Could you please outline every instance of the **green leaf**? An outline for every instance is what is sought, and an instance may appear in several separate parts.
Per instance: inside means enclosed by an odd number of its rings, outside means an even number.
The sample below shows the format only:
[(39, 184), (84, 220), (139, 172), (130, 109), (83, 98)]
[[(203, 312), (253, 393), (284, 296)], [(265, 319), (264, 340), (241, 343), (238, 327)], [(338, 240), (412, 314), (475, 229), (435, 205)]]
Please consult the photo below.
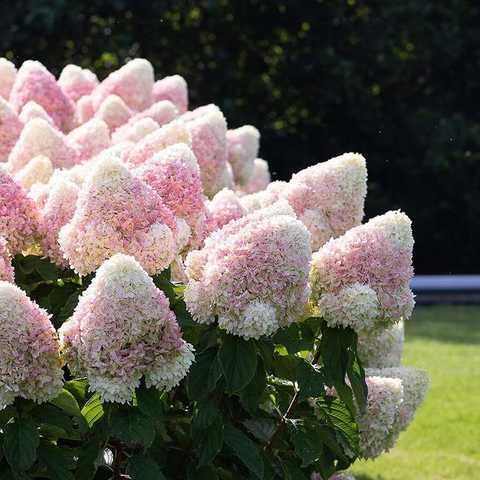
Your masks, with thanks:
[(303, 474), (301, 469), (297, 465), (294, 461), (286, 459), (282, 459), (281, 465), (283, 470), (284, 475), (283, 480), (308, 480), (308, 477)]
[(50, 443), (42, 442), (39, 449), (39, 458), (46, 467), (50, 477), (53, 480), (75, 480), (72, 471), (75, 466), (74, 454), (71, 449), (61, 448)]
[(207, 401), (198, 403), (196, 411), (192, 421), (192, 428), (197, 431), (206, 429), (220, 418), (221, 420), (222, 416), (220, 410), (211, 401)]
[(37, 451), (40, 441), (38, 433), (34, 424), (30, 419), (24, 418), (16, 418), (14, 422), (7, 424), (3, 444), (3, 451), (7, 461), (14, 471), (26, 471), (35, 463), (37, 456)]
[(49, 281), (53, 281), (57, 280), (58, 276), (58, 270), (56, 266), (47, 259), (42, 258), (37, 261), (35, 268), (39, 275), (45, 280)]
[(275, 343), (285, 346), (290, 354), (294, 354), (300, 351), (312, 351), (315, 338), (312, 331), (307, 324), (298, 324), (294, 323), (288, 327), (279, 330), (273, 338)]
[(84, 406), (81, 411), (82, 416), (84, 417), (87, 423), (90, 428), (104, 416), (104, 410), (102, 400), (98, 394), (94, 394), (87, 402)]
[(75, 480), (92, 480), (94, 477), (97, 470), (97, 461), (103, 453), (103, 443), (93, 441), (81, 450), (78, 458), (77, 465), (75, 472)]
[(297, 379), (297, 369), (300, 362), (300, 358), (290, 355), (280, 355), (276, 352), (274, 355), (274, 361), (273, 368), (275, 376), (289, 380), (295, 382)]
[(324, 395), (325, 392), (324, 377), (323, 373), (320, 367), (311, 364), (302, 359), (298, 364), (297, 373), (298, 377), (297, 378), (300, 391), (299, 394), (299, 400), (301, 401), (309, 397), (316, 397)]
[(157, 389), (153, 388), (147, 388), (146, 386), (142, 385), (136, 392), (138, 407), (142, 413), (154, 419), (160, 418), (163, 414), (163, 404), (160, 397), (160, 393)]
[(226, 335), (219, 351), (219, 357), (228, 392), (233, 393), (239, 392), (249, 384), (255, 374), (257, 365), (257, 356), (255, 344), (252, 340), (247, 341), (239, 337)]
[(302, 463), (302, 467), (308, 466), (322, 456), (324, 452), (322, 439), (317, 430), (290, 428), (290, 436), (295, 449), (296, 454)]
[(157, 463), (152, 459), (146, 456), (140, 455), (134, 455), (129, 459), (128, 464), (127, 472), (130, 476), (132, 480), (166, 480)]
[(74, 395), (77, 401), (84, 402), (88, 391), (88, 383), (86, 379), (76, 379), (65, 382), (64, 389), (68, 390), (70, 393)]
[(217, 480), (219, 479), (216, 468), (214, 466), (208, 465), (209, 466), (204, 466), (198, 469), (190, 468), (187, 471), (187, 480)]
[(130, 407), (121, 407), (112, 413), (111, 424), (112, 422), (111, 433), (113, 437), (128, 444), (148, 446), (152, 443), (155, 437), (155, 427), (151, 419), (138, 410)]
[(240, 400), (242, 404), (250, 413), (254, 413), (258, 408), (259, 403), (262, 396), (264, 394), (267, 382), (265, 369), (264, 369), (262, 360), (259, 360), (255, 376), (245, 389), (240, 392)]
[(245, 419), (242, 423), (248, 430), (254, 436), (263, 443), (267, 443), (271, 438), (276, 428), (276, 423), (272, 419), (264, 418)]
[(211, 348), (197, 355), (194, 363), (188, 372), (186, 383), (188, 396), (192, 400), (200, 400), (206, 397), (214, 389), (221, 374), (219, 370), (216, 355), (217, 357), (217, 351), (215, 348)]
[(213, 461), (216, 456), (221, 450), (223, 446), (224, 436), (224, 426), (222, 417), (218, 416), (209, 426), (208, 429), (198, 431), (196, 434), (194, 430), (194, 442), (197, 447), (197, 449), (199, 456), (199, 467), (206, 465)]
[(245, 434), (228, 423), (225, 428), (225, 443), (233, 450), (235, 454), (248, 469), (259, 479), (263, 479), (264, 467), (262, 456), (254, 442)]
[(73, 395), (67, 389), (63, 388), (59, 395), (53, 399), (49, 402), (62, 410), (68, 414), (74, 416), (81, 416), (82, 414), (77, 401)]

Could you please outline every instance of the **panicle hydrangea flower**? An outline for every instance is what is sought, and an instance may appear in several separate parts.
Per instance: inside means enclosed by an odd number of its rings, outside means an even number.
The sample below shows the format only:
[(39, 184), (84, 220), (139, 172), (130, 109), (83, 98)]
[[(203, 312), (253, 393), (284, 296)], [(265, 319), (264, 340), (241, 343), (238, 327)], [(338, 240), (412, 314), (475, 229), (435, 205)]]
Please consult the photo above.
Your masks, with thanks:
[(212, 232), (221, 228), (232, 220), (237, 220), (247, 214), (246, 209), (241, 204), (239, 199), (233, 191), (225, 188), (216, 194), (210, 202), (209, 200), (207, 204), (208, 214), (208, 231)]
[(227, 131), (226, 137), (227, 139), (228, 159), (233, 171), (235, 183), (242, 185), (246, 184), (252, 176), (254, 171), (254, 162), (258, 155), (259, 148), (260, 134), (256, 128), (250, 125), (246, 125), (239, 128)]
[(112, 135), (112, 143), (115, 144), (126, 141), (130, 141), (136, 143), (138, 142), (146, 136), (155, 131), (159, 128), (159, 124), (151, 118), (147, 117), (132, 121), (133, 119), (126, 124), (118, 128)]
[(72, 101), (77, 102), (82, 96), (89, 95), (99, 83), (96, 75), (88, 69), (84, 69), (74, 64), (68, 64), (63, 69), (58, 80), (59, 85), (63, 91)]
[(134, 146), (131, 151), (122, 158), (132, 165), (138, 165), (145, 162), (155, 154), (169, 146), (179, 143), (185, 144), (191, 148), (191, 136), (184, 122), (180, 120), (175, 120), (163, 126), (157, 130), (146, 136)]
[[(399, 411), (394, 424), (394, 429), (400, 432), (405, 431), (413, 420), (416, 411), (423, 401), (427, 392), (429, 385), (429, 378), (426, 372), (412, 367), (402, 367), (398, 366), (393, 368), (371, 369), (366, 369), (366, 375), (370, 376), (400, 379), (402, 383), (403, 391), (403, 401), (400, 406)], [(390, 447), (395, 446), (393, 441)]]
[(110, 135), (108, 126), (104, 121), (96, 118), (94, 118), (73, 130), (68, 134), (67, 138), (69, 142), (77, 146), (77, 150), (79, 151), (79, 160), (82, 161), (88, 160), (101, 152), (110, 146)]
[(90, 95), (85, 95), (79, 99), (76, 105), (75, 112), (75, 124), (80, 125), (91, 119), (94, 115), (95, 111), (93, 107), (92, 100)]
[(49, 314), (28, 298), (25, 292), (12, 283), (0, 281), (0, 410), (13, 403), (16, 397), (21, 397), (41, 403), (55, 397), (60, 393), (63, 383), (63, 377), (62, 364), (59, 352), (59, 344), (55, 330), (51, 323)]
[(212, 196), (225, 186), (225, 178), (227, 166), (227, 142), (226, 138), (227, 130), (227, 126), (225, 118), (220, 110), (217, 106), (212, 104), (200, 107), (193, 111), (185, 113), (181, 118), (185, 121), (191, 134), (192, 142), (192, 149), (199, 163), (204, 191), (207, 196)]
[(15, 173), (22, 169), (32, 158), (43, 155), (49, 158), (55, 168), (67, 168), (72, 166), (79, 162), (79, 152), (72, 146), (69, 143), (66, 136), (56, 129), (45, 120), (40, 118), (34, 118), (25, 125), (16, 144), (10, 153), (8, 160), (8, 165), (9, 171)]
[(23, 106), (18, 118), (23, 124), (27, 124), (31, 120), (35, 118), (41, 118), (45, 120), (53, 126), (54, 124), (53, 120), (48, 114), (42, 106), (33, 101), (29, 101)]
[(118, 95), (109, 95), (102, 103), (93, 116), (104, 121), (112, 132), (129, 121), (132, 115), (132, 111), (128, 107), (124, 101)]
[(262, 191), (267, 188), (271, 181), (271, 177), (268, 164), (265, 160), (258, 158), (254, 160), (253, 172), (249, 180), (245, 185), (241, 186), (237, 186), (236, 193), (240, 195), (246, 195)]
[(154, 75), (153, 68), (150, 62), (145, 59), (137, 58), (130, 61), (119, 69), (113, 72), (96, 87), (91, 95), (94, 110), (97, 110), (107, 97), (112, 94), (116, 95), (121, 98), (130, 109), (137, 111), (141, 111), (149, 107), (152, 102), (152, 93), (154, 81)]
[[(330, 300), (322, 300), (322, 296), (329, 294), (338, 296), (342, 289), (358, 284), (364, 285), (375, 291), (378, 302), (379, 315), (369, 326), (357, 324), (355, 328), (372, 328), (392, 325), (401, 319), (408, 319), (414, 307), (413, 295), (409, 287), (409, 283), (413, 275), (412, 260), (413, 240), (410, 220), (405, 214), (398, 211), (392, 211), (374, 218), (367, 223), (352, 229), (338, 239), (332, 239), (313, 255), (310, 279), (313, 293), (312, 298), (313, 304), (321, 307), (323, 302), (331, 304)], [(333, 324), (343, 323), (340, 315)], [(327, 315), (326, 320), (332, 323), (332, 315)], [(346, 302), (342, 308), (342, 314), (345, 314)], [(347, 315), (345, 326), (350, 326)], [(360, 298), (357, 303), (362, 302)]]
[(58, 235), (61, 228), (71, 220), (74, 214), (79, 188), (76, 184), (63, 178), (59, 178), (50, 188), (45, 204), (40, 212), (40, 231), (42, 235), (41, 245), (44, 255), (50, 258), (53, 262), (62, 267), (67, 267), (68, 263), (66, 260), (58, 242)]
[(203, 249), (189, 253), (186, 260), (186, 272), (190, 280), (185, 291), (185, 302), (194, 319), (201, 323), (212, 323), (217, 315), (219, 325), (230, 333), (247, 338), (255, 338), (273, 333), (277, 328), (291, 324), (302, 315), (309, 292), (307, 279), (311, 253), (308, 232), (300, 222), (288, 214), (274, 215), (275, 208), (281, 212), (284, 206), (272, 206), (268, 212), (260, 211), (236, 221), (231, 222), (207, 238)]
[(74, 104), (64, 93), (56, 81), (54, 76), (39, 62), (35, 61), (27, 60), (21, 66), (16, 77), (10, 96), (10, 102), (15, 111), (19, 113), (24, 105), (29, 101), (33, 101), (42, 106), (60, 130), (67, 131), (71, 128), (73, 120), (75, 108)]
[(177, 230), (177, 223), (173, 214), (164, 204), (158, 194), (140, 179), (135, 177), (120, 160), (112, 156), (105, 156), (96, 161), (79, 194), (74, 217), (60, 230), (59, 243), (70, 264), (79, 274), (84, 275), (96, 270), (104, 261), (116, 253), (123, 253), (135, 256), (150, 274), (159, 273), (171, 263), (177, 252), (176, 236)]
[(392, 378), (376, 376), (371, 376), (366, 378), (366, 383), (368, 388), (367, 403), (366, 411), (357, 418), (357, 423), (359, 427), (360, 441), (360, 454), (362, 458), (369, 459), (373, 459), (378, 457), (382, 453), (389, 450), (395, 442), (400, 432), (395, 425), (396, 418), (398, 417), (403, 401), (404, 393), (401, 380), (397, 378)]
[(243, 196), (241, 200), (242, 205), (246, 208), (249, 213), (253, 212), (259, 209), (267, 207), (284, 197), (283, 193), (288, 186), (288, 183), (283, 181), (276, 181), (268, 184), (265, 190), (260, 191)]
[(11, 108), (7, 101), (0, 97), (0, 162), (6, 162), (10, 153), (18, 139), (22, 130), (23, 126), (16, 113)]
[(299, 218), (307, 227), (312, 235), (312, 249), (316, 250), (324, 244), (332, 237), (336, 237), (341, 235), (351, 228), (360, 224), (364, 214), (364, 204), (366, 193), (367, 172), (365, 159), (362, 155), (354, 153), (347, 153), (305, 169), (293, 175), (282, 196), (290, 202)]
[(54, 171), (53, 165), (48, 157), (40, 155), (31, 160), (15, 175), (14, 180), (18, 183), (28, 192), (35, 183), (47, 184)]
[(188, 88), (185, 79), (179, 75), (171, 75), (155, 82), (153, 88), (153, 100), (156, 102), (163, 100), (169, 100), (174, 104), (180, 113), (186, 112), (188, 108)]
[(6, 239), (9, 250), (14, 255), (27, 249), (35, 243), (35, 237), (38, 227), (38, 210), (33, 200), (29, 198), (20, 185), (16, 183), (8, 173), (0, 169), (0, 235)]
[(198, 163), (191, 149), (185, 144), (175, 144), (168, 147), (151, 157), (145, 162), (135, 167), (132, 171), (155, 190), (160, 196), (167, 207), (178, 217), (185, 219), (191, 227), (195, 225), (199, 217), (205, 211), (205, 205)]
[(14, 270), (11, 263), (11, 257), (8, 249), (6, 240), (0, 235), (0, 280), (9, 282), (14, 283)]
[(358, 333), (358, 355), (361, 360), (364, 367), (376, 368), (395, 367), (400, 365), (403, 350), (404, 336), (404, 323), (401, 321), (388, 328), (371, 331), (363, 331)]
[(174, 120), (178, 115), (178, 110), (172, 102), (168, 101), (160, 101), (155, 103), (148, 108), (138, 113), (131, 118), (130, 122), (135, 122), (143, 118), (150, 118), (154, 120), (161, 126), (162, 126)]
[(1, 97), (8, 101), (10, 94), (12, 88), (17, 74), (17, 70), (14, 64), (5, 58), (0, 58), (0, 97)]
[(151, 279), (134, 258), (121, 254), (116, 254), (104, 263), (98, 270), (92, 283), (82, 295), (72, 317), (60, 329), (62, 349), (69, 366), (74, 372), (86, 376), (90, 384), (90, 390), (97, 392), (103, 400), (124, 403), (130, 401), (143, 375), (148, 387), (170, 390), (180, 382), (188, 371), (193, 360), (193, 348), (181, 338), (181, 333), (174, 314), (170, 309), (168, 300), (163, 292), (156, 287)]

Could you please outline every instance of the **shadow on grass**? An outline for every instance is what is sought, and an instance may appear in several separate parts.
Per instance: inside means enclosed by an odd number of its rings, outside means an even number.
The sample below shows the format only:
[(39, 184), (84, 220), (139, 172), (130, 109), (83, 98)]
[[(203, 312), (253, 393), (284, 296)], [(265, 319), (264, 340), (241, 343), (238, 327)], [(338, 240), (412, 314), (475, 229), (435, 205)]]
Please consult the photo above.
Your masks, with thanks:
[(384, 478), (382, 475), (378, 475), (374, 476), (365, 474), (355, 474), (355, 480), (387, 480), (385, 476)]
[(417, 338), (428, 339), (445, 343), (454, 343), (469, 344), (473, 345), (480, 344), (480, 306), (459, 306), (450, 305), (446, 306), (420, 306), (416, 308), (413, 317), (406, 322), (406, 335), (407, 341)]

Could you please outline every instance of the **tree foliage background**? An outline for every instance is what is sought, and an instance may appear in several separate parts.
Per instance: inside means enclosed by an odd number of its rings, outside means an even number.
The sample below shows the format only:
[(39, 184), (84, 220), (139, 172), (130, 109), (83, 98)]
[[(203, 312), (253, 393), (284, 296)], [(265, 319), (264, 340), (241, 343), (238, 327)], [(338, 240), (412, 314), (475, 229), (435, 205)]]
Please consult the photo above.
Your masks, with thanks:
[(480, 87), (480, 4), (467, 0), (426, 1), (422, 0), (382, 1), (342, 0), (205, 0), (197, 1), (93, 0), (86, 2), (71, 0), (7, 0), (0, 4), (0, 52), (18, 65), (30, 57), (41, 61), (56, 75), (67, 62), (91, 67), (102, 77), (131, 57), (142, 56), (153, 62), (157, 76), (179, 73), (189, 81), (191, 106), (214, 102), (220, 106), (232, 128), (250, 122), (262, 132), (261, 156), (269, 161), (275, 179), (288, 179), (293, 172), (346, 151), (359, 151), (367, 157), (369, 173), (368, 217), (392, 208), (402, 208), (413, 218), (416, 241), (415, 263), (418, 273), (466, 273), (479, 271), (478, 239), (480, 232), (480, 120), (478, 110)]

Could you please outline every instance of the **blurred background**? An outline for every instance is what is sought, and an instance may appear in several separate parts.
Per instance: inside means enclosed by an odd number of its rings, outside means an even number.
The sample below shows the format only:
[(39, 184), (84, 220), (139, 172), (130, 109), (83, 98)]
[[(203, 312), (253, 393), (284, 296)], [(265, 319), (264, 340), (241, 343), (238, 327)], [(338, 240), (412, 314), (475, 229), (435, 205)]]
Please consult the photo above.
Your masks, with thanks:
[(253, 123), (262, 133), (261, 156), (269, 161), (275, 179), (288, 180), (292, 172), (350, 150), (365, 154), (369, 170), (368, 217), (399, 207), (413, 219), (416, 242), (415, 261), (416, 273), (472, 273), (480, 271), (479, 239), (480, 231), (480, 117), (478, 112), (480, 95), (480, 3), (466, 0), (338, 1), (295, 1), (217, 0), (161, 2), (120, 0), (83, 2), (62, 0), (20, 0), (3, 2), (0, 7), (0, 54), (20, 65), (26, 58), (38, 59), (57, 75), (70, 62), (94, 69), (101, 78), (133, 57), (145, 57), (153, 63), (157, 77), (178, 73), (187, 78), (192, 106), (214, 102), (223, 110), (231, 127)]

